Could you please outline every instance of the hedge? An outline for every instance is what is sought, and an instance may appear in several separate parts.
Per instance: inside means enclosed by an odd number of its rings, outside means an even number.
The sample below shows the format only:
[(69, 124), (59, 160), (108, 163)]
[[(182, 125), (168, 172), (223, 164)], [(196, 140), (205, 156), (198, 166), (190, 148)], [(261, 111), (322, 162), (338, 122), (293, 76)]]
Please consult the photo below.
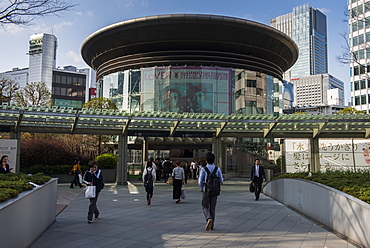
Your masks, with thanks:
[(0, 177), (0, 202), (6, 201), (6, 200), (17, 197), (19, 193), (20, 193), (24, 191), (31, 190), (34, 186), (29, 183), (30, 182), (35, 183), (33, 184), (41, 185), (49, 181), (51, 178), (42, 174), (28, 175), (20, 173), (9, 173), (5, 174), (1, 174)]

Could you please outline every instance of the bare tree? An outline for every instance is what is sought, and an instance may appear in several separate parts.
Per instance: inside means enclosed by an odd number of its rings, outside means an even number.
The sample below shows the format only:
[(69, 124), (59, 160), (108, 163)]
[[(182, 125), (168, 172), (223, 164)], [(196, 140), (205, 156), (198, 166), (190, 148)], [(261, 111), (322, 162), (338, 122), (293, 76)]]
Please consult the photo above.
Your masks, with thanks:
[(51, 93), (49, 89), (47, 87), (45, 83), (37, 82), (30, 82), (32, 83), (27, 83), (25, 87), (21, 88), (17, 93), (15, 99), (15, 100), (18, 105), (25, 106), (33, 105), (50, 106), (51, 104)]
[(0, 78), (0, 104), (3, 103), (9, 103), (13, 101), (17, 91), (20, 89), (19, 84), (13, 80), (6, 78)]
[(1, 10), (0, 8), (0, 25), (4, 27), (5, 24), (25, 25), (29, 25), (32, 21), (39, 17), (42, 17), (50, 15), (57, 15), (64, 11), (70, 10), (77, 5), (71, 3), (71, 1), (57, 0), (8, 0), (9, 4)]

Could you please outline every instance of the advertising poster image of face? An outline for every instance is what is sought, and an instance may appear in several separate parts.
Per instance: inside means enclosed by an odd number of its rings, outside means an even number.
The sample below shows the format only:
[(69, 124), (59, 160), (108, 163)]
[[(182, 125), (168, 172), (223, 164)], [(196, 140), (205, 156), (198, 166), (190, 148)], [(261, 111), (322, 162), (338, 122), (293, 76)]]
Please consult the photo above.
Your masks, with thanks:
[(366, 163), (369, 169), (370, 167), (370, 141), (366, 143), (363, 143), (363, 156)]

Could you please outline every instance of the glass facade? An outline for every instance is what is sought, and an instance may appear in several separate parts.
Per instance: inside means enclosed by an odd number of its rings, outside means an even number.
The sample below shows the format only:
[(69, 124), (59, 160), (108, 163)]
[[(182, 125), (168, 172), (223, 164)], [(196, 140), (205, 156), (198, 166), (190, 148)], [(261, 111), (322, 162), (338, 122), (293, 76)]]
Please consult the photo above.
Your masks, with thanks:
[(280, 87), (274, 87), (274, 78), (268, 75), (252, 71), (215, 67), (170, 67), (155, 67), (132, 70), (127, 70), (110, 74), (99, 79), (97, 85), (97, 97), (106, 97), (114, 101), (119, 109), (130, 112), (141, 111), (151, 112), (154, 111), (160, 111), (181, 113), (185, 112), (198, 113), (218, 113), (229, 115), (233, 113), (256, 114), (274, 114), (274, 106), (277, 100), (281, 102), (280, 106), (283, 106), (283, 99), (275, 99), (274, 91), (285, 91)]
[(349, 42), (351, 54), (352, 54), (350, 66), (351, 90), (351, 105), (357, 109), (370, 113), (369, 91), (370, 87), (370, 48), (368, 48), (370, 41), (370, 33), (369, 29), (370, 25), (370, 1), (366, 0), (352, 1), (352, 0), (348, 2), (349, 20)]
[(73, 73), (64, 71), (57, 71), (53, 71), (52, 84), (52, 98), (55, 106), (64, 107), (82, 108), (82, 104), (85, 102), (86, 86), (86, 75), (84, 74)]
[(298, 78), (311, 75), (324, 74), (328, 72), (327, 51), (327, 31), (326, 16), (318, 10), (310, 7), (310, 4), (305, 4), (293, 8), (293, 12), (288, 14), (282, 15), (270, 20), (270, 25), (275, 28), (285, 33), (295, 41), (299, 48), (299, 56), (297, 61), (293, 67), (284, 74), (284, 79), (287, 80)]

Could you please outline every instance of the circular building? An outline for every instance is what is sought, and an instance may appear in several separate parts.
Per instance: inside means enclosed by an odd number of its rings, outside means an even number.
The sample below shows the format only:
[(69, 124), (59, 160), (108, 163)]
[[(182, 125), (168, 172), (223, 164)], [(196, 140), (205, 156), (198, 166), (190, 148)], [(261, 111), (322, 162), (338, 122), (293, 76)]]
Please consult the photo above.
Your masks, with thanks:
[(128, 111), (167, 111), (171, 112), (220, 113), (227, 114), (238, 113), (255, 114), (253, 113), (274, 114), (290, 99), (281, 99), (285, 94), (281, 82), (283, 73), (295, 63), (298, 57), (298, 46), (285, 34), (271, 27), (255, 22), (243, 19), (225, 16), (192, 14), (174, 14), (144, 17), (128, 20), (113, 24), (97, 31), (88, 37), (84, 42), (81, 49), (82, 56), (86, 63), (97, 71), (97, 96), (111, 98), (120, 109)]

